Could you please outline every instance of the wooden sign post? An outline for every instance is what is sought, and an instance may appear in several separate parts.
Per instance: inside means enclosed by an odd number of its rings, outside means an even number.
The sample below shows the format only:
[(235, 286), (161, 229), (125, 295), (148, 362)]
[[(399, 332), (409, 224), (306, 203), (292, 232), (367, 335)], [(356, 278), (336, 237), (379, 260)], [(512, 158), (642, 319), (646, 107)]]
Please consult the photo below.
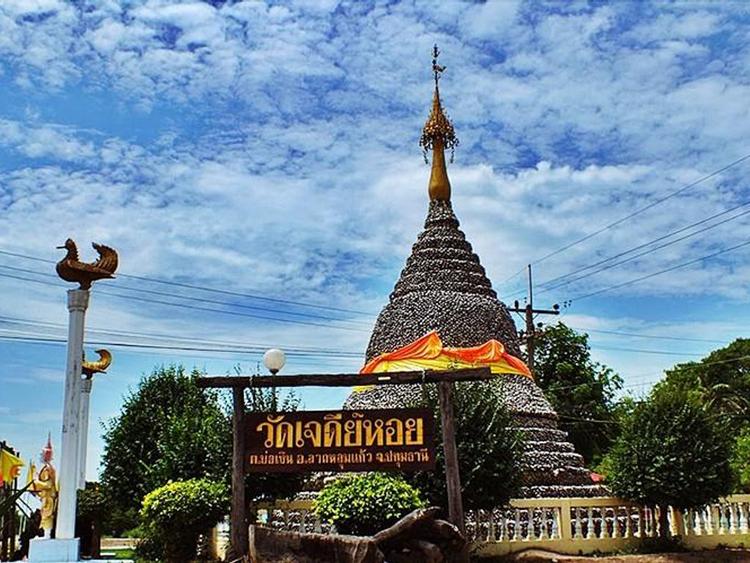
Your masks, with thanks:
[(230, 519), (230, 539), (233, 552), (231, 559), (236, 559), (247, 553), (248, 545), (248, 525), (246, 515), (246, 505), (244, 459), (245, 443), (244, 423), (245, 411), (244, 388), (240, 387), (232, 388), (233, 396), (233, 414), (232, 418), (233, 432), (232, 473), (231, 479), (232, 485), (231, 510)]
[[(232, 478), (231, 540), (234, 557), (238, 558), (248, 554), (248, 524), (246, 515), (244, 478), (246, 473), (247, 429), (244, 396), (244, 388), (268, 388), (314, 386), (331, 387), (344, 387), (381, 385), (438, 383), (443, 444), (445, 459), (449, 519), (461, 532), (465, 533), (464, 513), (462, 504), (460, 475), (455, 437), (455, 423), (452, 394), (454, 382), (488, 380), (496, 378), (487, 367), (447, 371), (400, 372), (373, 374), (290, 375), (286, 376), (242, 377), (204, 377), (197, 380), (198, 386), (204, 388), (231, 388), (233, 392), (233, 455)], [(468, 562), (468, 556), (465, 552), (458, 563)], [(294, 421), (302, 424), (303, 417), (296, 417)], [(375, 470), (378, 465), (366, 466)], [(288, 435), (284, 434), (284, 440), (289, 440)], [(302, 412), (293, 414), (306, 415)], [(291, 415), (294, 413), (278, 413)]]

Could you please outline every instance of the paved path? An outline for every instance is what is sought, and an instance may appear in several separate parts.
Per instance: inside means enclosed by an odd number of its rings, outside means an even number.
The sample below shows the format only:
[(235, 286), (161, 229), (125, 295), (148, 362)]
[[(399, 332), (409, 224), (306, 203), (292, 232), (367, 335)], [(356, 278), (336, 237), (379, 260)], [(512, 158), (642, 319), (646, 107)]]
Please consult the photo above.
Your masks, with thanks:
[(750, 550), (714, 550), (697, 552), (655, 554), (627, 555), (599, 557), (584, 557), (555, 554), (541, 550), (529, 550), (509, 557), (501, 561), (511, 563), (552, 563), (556, 562), (565, 563), (750, 563)]

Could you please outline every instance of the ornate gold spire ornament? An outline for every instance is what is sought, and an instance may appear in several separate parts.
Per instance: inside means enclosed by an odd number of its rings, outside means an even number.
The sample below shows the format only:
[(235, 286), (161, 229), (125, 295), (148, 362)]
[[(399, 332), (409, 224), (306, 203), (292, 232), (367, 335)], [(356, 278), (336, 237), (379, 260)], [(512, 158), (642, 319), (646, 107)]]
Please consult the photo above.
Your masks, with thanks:
[(445, 161), (445, 149), (451, 149), (451, 163), (453, 159), (453, 152), (459, 141), (455, 134), (453, 125), (446, 115), (441, 104), (439, 89), (439, 80), (446, 67), (438, 64), (437, 60), (440, 53), (436, 44), (433, 48), (432, 68), (434, 76), (435, 86), (432, 109), (423, 129), (419, 143), (423, 150), (425, 161), (427, 161), (427, 151), (431, 150), (433, 154), (431, 175), (429, 183), (429, 192), (430, 200), (449, 201), (451, 194), (451, 188)]
[(56, 266), (57, 273), (63, 280), (80, 284), (80, 289), (89, 289), (94, 281), (107, 278), (114, 278), (114, 273), (118, 266), (118, 253), (113, 249), (104, 245), (92, 243), (93, 248), (98, 252), (99, 258), (93, 263), (85, 263), (80, 261), (76, 244), (72, 239), (67, 239), (64, 245), (56, 248), (67, 250), (67, 254)]
[(90, 362), (85, 361), (85, 355), (82, 364), (82, 373), (87, 379), (91, 379), (95, 373), (106, 373), (107, 368), (111, 365), (112, 359), (112, 355), (107, 349), (99, 349), (94, 352), (99, 355), (99, 360)]

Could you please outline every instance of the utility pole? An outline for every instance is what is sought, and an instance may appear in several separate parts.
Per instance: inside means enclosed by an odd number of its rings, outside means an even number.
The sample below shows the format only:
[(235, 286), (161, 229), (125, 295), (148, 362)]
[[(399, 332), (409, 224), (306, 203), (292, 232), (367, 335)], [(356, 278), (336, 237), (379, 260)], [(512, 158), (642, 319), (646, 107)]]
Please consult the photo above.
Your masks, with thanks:
[(508, 309), (508, 311), (518, 313), (524, 313), (525, 321), (525, 332), (527, 359), (527, 364), (531, 372), (534, 373), (534, 355), (536, 331), (534, 321), (537, 315), (559, 315), (559, 304), (554, 304), (551, 309), (534, 309), (533, 304), (533, 292), (532, 271), (531, 264), (527, 265), (528, 279), (528, 300), (526, 306), (521, 308), (517, 299), (514, 303), (514, 307)]

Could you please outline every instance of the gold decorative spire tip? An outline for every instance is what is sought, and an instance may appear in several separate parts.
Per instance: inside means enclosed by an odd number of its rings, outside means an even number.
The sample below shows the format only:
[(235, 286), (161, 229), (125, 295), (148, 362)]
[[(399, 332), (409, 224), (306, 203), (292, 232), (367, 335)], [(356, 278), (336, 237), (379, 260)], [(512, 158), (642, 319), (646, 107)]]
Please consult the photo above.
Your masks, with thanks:
[(431, 176), (429, 186), (430, 200), (450, 201), (450, 182), (448, 178), (445, 160), (445, 149), (451, 149), (451, 162), (453, 158), (453, 152), (459, 141), (455, 134), (453, 125), (445, 113), (441, 103), (439, 89), (439, 81), (446, 67), (438, 64), (439, 51), (436, 44), (433, 48), (432, 68), (435, 84), (432, 108), (428, 118), (423, 129), (419, 144), (423, 150), (425, 161), (427, 161), (427, 152), (432, 151), (433, 155)]

